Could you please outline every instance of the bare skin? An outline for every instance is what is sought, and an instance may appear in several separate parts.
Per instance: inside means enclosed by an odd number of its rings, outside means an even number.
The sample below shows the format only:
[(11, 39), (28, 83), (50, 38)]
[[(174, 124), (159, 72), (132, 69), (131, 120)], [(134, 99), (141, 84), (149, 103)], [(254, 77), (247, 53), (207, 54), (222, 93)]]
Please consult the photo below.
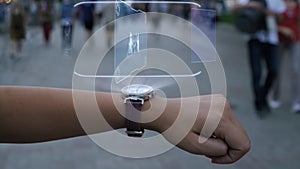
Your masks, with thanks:
[[(86, 135), (76, 115), (73, 103), (72, 94), (72, 90), (66, 89), (43, 88), (35, 87), (16, 87), (4, 86), (0, 88), (0, 143), (36, 143)], [(187, 116), (192, 115), (189, 110), (195, 105), (199, 105), (196, 121), (191, 129), (189, 129), (187, 134), (176, 146), (184, 150), (194, 154), (204, 155), (211, 159), (213, 163), (223, 164), (232, 163), (238, 160), (246, 154), (250, 148), (250, 141), (245, 130), (234, 115), (229, 104), (222, 95), (207, 95), (209, 96), (199, 96), (180, 99), (170, 99), (155, 97), (148, 103), (147, 101), (143, 111), (149, 111), (154, 114), (160, 107), (162, 103), (166, 103), (163, 112), (156, 120), (142, 124), (145, 129), (153, 130), (161, 133), (170, 127), (177, 117), (180, 109), (180, 103), (183, 101), (188, 103), (185, 108)], [(118, 111), (124, 111), (124, 104), (120, 94), (104, 93), (96, 93), (97, 101), (102, 114), (111, 127), (99, 124), (93, 132), (98, 133), (125, 127), (125, 119)], [(212, 96), (215, 98), (214, 101), (216, 106), (226, 103), (222, 113), (221, 119), (218, 125), (214, 131), (213, 135), (200, 135), (200, 132), (203, 127), (210, 108)], [(176, 132), (172, 132), (163, 136), (172, 143)], [(199, 142), (199, 136), (207, 138), (205, 142)], [(79, 91), (82, 96), (89, 93), (88, 91)], [(111, 96), (117, 96), (117, 100), (113, 101)], [(184, 128), (185, 124), (179, 124)]]

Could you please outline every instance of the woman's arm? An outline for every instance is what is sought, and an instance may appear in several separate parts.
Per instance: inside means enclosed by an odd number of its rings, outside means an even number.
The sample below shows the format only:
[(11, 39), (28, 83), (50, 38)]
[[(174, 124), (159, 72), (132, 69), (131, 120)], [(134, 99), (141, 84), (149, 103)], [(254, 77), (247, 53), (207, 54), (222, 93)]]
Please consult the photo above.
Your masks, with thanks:
[[(179, 117), (179, 113), (185, 114), (174, 129), (167, 133), (164, 133), (164, 137), (170, 142), (177, 145), (180, 148), (191, 153), (205, 155), (212, 159), (216, 163), (231, 163), (236, 161), (249, 151), (250, 147), (250, 141), (245, 131), (234, 115), (229, 105), (224, 97), (220, 95), (210, 95), (206, 96), (199, 96), (186, 98), (170, 99), (155, 97), (148, 102), (143, 106), (142, 119), (149, 122), (143, 124), (144, 128), (157, 131), (161, 133), (170, 128)], [(66, 89), (43, 88), (37, 87), (14, 87), (4, 86), (0, 88), (0, 143), (31, 143), (55, 140), (79, 136), (86, 135), (77, 117), (74, 107), (72, 95), (72, 90)], [(123, 100), (120, 94), (96, 92), (97, 102), (103, 116), (110, 125), (109, 127), (103, 124), (95, 124), (91, 133), (98, 133), (114, 129), (125, 128), (125, 118), (120, 114), (124, 113), (125, 107)], [(85, 96), (90, 95), (90, 91), (76, 91), (76, 95), (82, 97), (84, 101), (88, 102)], [(178, 144), (174, 139), (180, 132), (186, 130), (187, 133)], [(83, 107), (85, 118), (93, 120), (88, 107)], [(213, 129), (212, 133), (208, 132), (200, 133), (205, 125)], [(207, 122), (207, 118), (212, 104), (214, 110), (210, 116), (211, 121)], [(191, 128), (187, 128), (187, 125), (193, 122)], [(199, 138), (205, 138), (204, 142), (200, 142)], [(154, 117), (158, 117), (156, 120), (148, 121)]]
[(0, 87), (0, 142), (5, 143), (28, 143), (45, 141), (83, 135), (84, 133), (76, 117), (72, 102), (72, 93), (61, 89), (55, 89), (23, 87)]

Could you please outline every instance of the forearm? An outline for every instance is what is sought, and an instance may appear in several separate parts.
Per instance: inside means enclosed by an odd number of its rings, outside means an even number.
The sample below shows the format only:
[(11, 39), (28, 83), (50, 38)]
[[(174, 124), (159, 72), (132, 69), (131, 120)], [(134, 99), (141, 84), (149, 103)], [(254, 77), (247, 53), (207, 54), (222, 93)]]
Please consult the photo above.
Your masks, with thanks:
[[(41, 88), (31, 87), (0, 87), (0, 142), (11, 143), (28, 143), (46, 141), (85, 135), (85, 132), (81, 126), (76, 114), (73, 103), (72, 94), (72, 90), (64, 89)], [(97, 100), (101, 109), (102, 114), (113, 128), (120, 128), (124, 126), (124, 119), (117, 111), (112, 101), (112, 94), (104, 93), (97, 93)], [(111, 130), (100, 123), (92, 132), (101, 132)], [(84, 91), (79, 91), (82, 96), (90, 92)], [(87, 108), (86, 116), (88, 117), (90, 112), (89, 113)]]
[[(48, 141), (97, 133), (125, 127), (125, 105), (120, 94), (114, 93), (95, 93), (88, 91), (82, 91), (66, 89), (61, 89), (29, 87), (5, 87), (0, 87), (0, 143), (30, 143)], [(207, 96), (198, 96), (187, 98), (170, 99), (155, 97), (149, 101), (145, 102), (142, 112), (142, 124), (144, 128), (160, 132), (170, 142), (184, 150), (192, 153), (205, 155), (212, 159), (212, 162), (222, 164), (235, 162), (250, 150), (250, 141), (246, 132), (234, 116), (230, 107), (224, 96), (220, 95), (209, 95)], [(96, 96), (96, 102), (100, 111), (94, 111), (91, 105), (94, 98), (89, 96)], [(104, 116), (106, 123), (100, 116)], [(84, 104), (77, 105), (79, 102)], [(168, 129), (168, 132), (162, 132)], [(213, 111), (209, 112), (212, 107)], [(84, 126), (85, 130), (81, 127)]]
[[(87, 91), (75, 91), (72, 96), (72, 90), (68, 89), (43, 88), (35, 87), (12, 87), (4, 86), (0, 88), (0, 142), (13, 143), (28, 143), (48, 141), (97, 133), (108, 131), (114, 129), (125, 128), (125, 105), (120, 94), (114, 93), (96, 93), (96, 98), (100, 112), (104, 119), (101, 119), (100, 115), (93, 110), (89, 104), (92, 100), (89, 100), (94, 93)], [(142, 117), (141, 122), (144, 128), (157, 131), (162, 132), (170, 127), (176, 119), (180, 111), (182, 100), (186, 104), (192, 104), (184, 107), (190, 108), (200, 103), (195, 103), (196, 98), (174, 99), (168, 99), (155, 97), (143, 105)], [(80, 98), (79, 102), (81, 103), (79, 112), (76, 113), (73, 101), (74, 97)], [(211, 105), (201, 101), (201, 108), (208, 107)], [(80, 115), (86, 125), (82, 125), (77, 115)], [(85, 126), (86, 131), (81, 127)]]

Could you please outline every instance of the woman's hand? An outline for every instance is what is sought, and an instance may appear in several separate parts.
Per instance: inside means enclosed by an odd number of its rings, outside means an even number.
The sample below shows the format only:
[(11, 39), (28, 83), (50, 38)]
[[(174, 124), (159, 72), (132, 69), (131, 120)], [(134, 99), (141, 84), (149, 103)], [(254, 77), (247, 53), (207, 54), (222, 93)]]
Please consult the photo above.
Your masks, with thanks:
[(213, 163), (217, 163), (221, 164), (232, 163), (238, 160), (250, 150), (250, 141), (245, 130), (234, 115), (225, 97), (221, 95), (208, 95), (206, 96), (201, 96), (177, 99), (168, 99), (167, 102), (164, 113), (156, 120), (145, 125), (146, 128), (160, 132), (170, 142), (177, 145), (180, 148), (194, 154), (204, 155), (211, 159)]

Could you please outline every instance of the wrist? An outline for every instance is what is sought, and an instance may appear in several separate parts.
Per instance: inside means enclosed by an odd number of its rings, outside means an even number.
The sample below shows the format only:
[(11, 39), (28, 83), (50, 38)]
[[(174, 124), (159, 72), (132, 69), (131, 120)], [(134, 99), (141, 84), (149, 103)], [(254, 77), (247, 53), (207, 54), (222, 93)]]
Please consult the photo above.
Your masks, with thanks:
[[(164, 98), (156, 96), (144, 102), (142, 106), (141, 115), (141, 119), (137, 122), (139, 122), (142, 128), (153, 131), (162, 132), (170, 127), (175, 120), (177, 116), (178, 112), (180, 108), (180, 101), (177, 99), (170, 99)], [(104, 117), (109, 124), (114, 129), (126, 128), (126, 105), (124, 102), (124, 97), (122, 97), (122, 94), (114, 93), (109, 98), (111, 100), (110, 102), (114, 105), (112, 106), (105, 101), (108, 97), (102, 97), (103, 102), (101, 102), (100, 96), (98, 100), (99, 107)], [(113, 106), (113, 109), (109, 108)]]
[(142, 127), (145, 129), (155, 131), (161, 133), (169, 128), (173, 123), (176, 119), (180, 109), (180, 99), (171, 99), (158, 97), (154, 97), (154, 98), (147, 102), (145, 104), (143, 108), (142, 115)]

